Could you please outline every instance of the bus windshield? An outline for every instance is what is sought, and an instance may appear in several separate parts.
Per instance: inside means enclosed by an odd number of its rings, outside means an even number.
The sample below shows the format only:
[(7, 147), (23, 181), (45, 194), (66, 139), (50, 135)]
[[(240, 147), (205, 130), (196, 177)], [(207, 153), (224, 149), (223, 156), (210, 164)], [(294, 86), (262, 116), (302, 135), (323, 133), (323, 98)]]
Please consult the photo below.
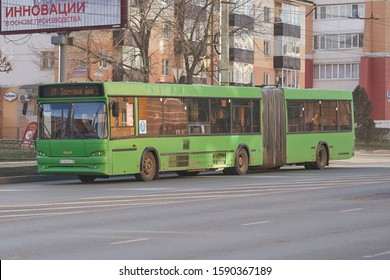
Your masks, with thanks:
[(39, 139), (103, 139), (107, 137), (107, 113), (106, 104), (102, 102), (85, 102), (81, 103), (51, 103), (41, 104), (39, 108)]

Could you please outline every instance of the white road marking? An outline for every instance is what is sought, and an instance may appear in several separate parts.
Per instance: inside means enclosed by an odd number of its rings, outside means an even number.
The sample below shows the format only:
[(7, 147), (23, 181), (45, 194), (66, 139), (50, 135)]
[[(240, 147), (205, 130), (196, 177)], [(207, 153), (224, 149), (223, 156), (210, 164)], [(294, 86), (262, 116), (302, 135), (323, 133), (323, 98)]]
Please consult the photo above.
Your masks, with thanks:
[(245, 226), (249, 226), (253, 225), (266, 224), (272, 222), (270, 221), (259, 221), (261, 222), (256, 222), (244, 224), (241, 225)]
[(390, 251), (387, 251), (385, 252), (378, 253), (376, 254), (363, 256), (363, 258), (374, 258), (379, 256), (390, 255)]
[(123, 241), (115, 242), (110, 243), (110, 245), (115, 245), (127, 243), (133, 243), (137, 242), (146, 241), (150, 239), (148, 238), (143, 238), (141, 239), (136, 239)]
[(344, 213), (349, 212), (360, 211), (364, 209), (362, 208), (355, 208), (353, 209), (342, 210), (338, 212), (340, 213)]

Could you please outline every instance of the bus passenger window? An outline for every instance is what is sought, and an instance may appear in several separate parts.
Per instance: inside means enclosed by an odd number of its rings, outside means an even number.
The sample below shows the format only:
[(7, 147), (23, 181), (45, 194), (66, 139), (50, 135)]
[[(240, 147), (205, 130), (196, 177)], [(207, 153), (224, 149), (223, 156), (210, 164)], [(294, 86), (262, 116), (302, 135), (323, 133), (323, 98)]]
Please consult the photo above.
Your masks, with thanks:
[(304, 131), (303, 126), (304, 122), (304, 112), (303, 105), (301, 101), (300, 101), (291, 100), (287, 102), (288, 120), (288, 132), (291, 133), (295, 133), (302, 132)]
[(322, 114), (323, 130), (326, 131), (336, 131), (337, 129), (337, 106), (336, 101), (322, 101)]
[(135, 135), (134, 117), (134, 98), (130, 97), (110, 97), (110, 104), (114, 101), (118, 103), (119, 109), (119, 113), (118, 117), (115, 117), (110, 114), (111, 132), (111, 138), (122, 138), (131, 137)]
[(352, 129), (352, 121), (351, 106), (350, 101), (339, 101), (338, 104), (338, 110), (339, 118), (338, 116), (339, 124), (339, 130), (342, 131), (351, 131)]
[(211, 99), (211, 108), (212, 118), (211, 129), (213, 133), (231, 133), (231, 126), (230, 107), (230, 103), (231, 101), (227, 99)]
[(152, 135), (156, 136), (164, 134), (163, 113), (163, 98), (142, 97), (138, 98), (139, 114), (139, 122), (144, 125), (139, 127), (139, 135), (143, 136), (148, 135)]
[(305, 131), (312, 132), (320, 131), (321, 129), (320, 103), (317, 101), (306, 101), (304, 102), (305, 108)]
[(260, 110), (260, 101), (258, 100), (252, 100), (252, 132), (255, 133), (261, 132), (260, 127), (260, 117), (261, 119)]
[(246, 99), (241, 100), (237, 99), (232, 101), (233, 103), (233, 133), (250, 133), (251, 131), (251, 113), (250, 100), (244, 100)]
[(183, 135), (187, 134), (187, 114), (184, 99), (180, 98), (163, 98), (164, 109), (163, 120), (164, 121), (163, 132), (164, 135)]
[(210, 120), (209, 115), (210, 111), (209, 100), (208, 98), (187, 98), (188, 121), (188, 134), (210, 134)]

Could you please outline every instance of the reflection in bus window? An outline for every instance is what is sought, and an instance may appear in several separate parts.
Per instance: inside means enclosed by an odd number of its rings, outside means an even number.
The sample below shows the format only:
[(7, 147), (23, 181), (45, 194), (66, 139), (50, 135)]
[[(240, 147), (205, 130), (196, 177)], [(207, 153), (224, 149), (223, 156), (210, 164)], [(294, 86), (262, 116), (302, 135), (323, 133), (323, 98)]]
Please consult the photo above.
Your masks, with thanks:
[(305, 101), (304, 106), (305, 104), (305, 119), (305, 131), (315, 132), (316, 131), (320, 131), (321, 129), (320, 105), (319, 101)]
[(244, 100), (246, 99), (241, 100), (237, 99), (232, 101), (233, 103), (233, 133), (250, 133), (251, 131), (251, 113), (250, 100)]
[(149, 98), (144, 97), (138, 98), (139, 114), (139, 122), (143, 122), (146, 124), (145, 128), (139, 131), (140, 135), (146, 134), (147, 135), (163, 135), (163, 102), (162, 98)]
[(163, 131), (163, 135), (182, 135), (187, 134), (187, 116), (185, 103), (182, 98), (163, 98), (164, 109), (163, 120), (164, 120)]
[(344, 131), (351, 131), (352, 129), (352, 121), (351, 106), (351, 102), (349, 101), (338, 101), (338, 105), (339, 123), (339, 130)]
[(110, 100), (110, 104), (115, 101), (119, 103), (119, 115), (117, 118), (110, 115), (111, 131), (111, 138), (117, 138), (130, 137), (135, 135), (134, 114), (134, 97), (111, 97)]
[(103, 102), (85, 102), (83, 103), (66, 103), (40, 104), (40, 112), (40, 124), (39, 139), (102, 139), (107, 137), (106, 106)]
[(337, 106), (336, 101), (322, 101), (322, 114), (323, 130), (326, 131), (333, 131), (337, 130)]

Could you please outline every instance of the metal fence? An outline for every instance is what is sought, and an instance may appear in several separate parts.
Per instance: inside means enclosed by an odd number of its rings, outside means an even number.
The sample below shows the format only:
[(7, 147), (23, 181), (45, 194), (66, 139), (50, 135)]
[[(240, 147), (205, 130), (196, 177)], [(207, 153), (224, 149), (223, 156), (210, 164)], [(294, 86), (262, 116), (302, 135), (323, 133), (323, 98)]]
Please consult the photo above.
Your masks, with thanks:
[(0, 161), (11, 160), (19, 161), (20, 160), (35, 160), (36, 158), (36, 150), (35, 141), (33, 140), (1, 140), (0, 138)]

